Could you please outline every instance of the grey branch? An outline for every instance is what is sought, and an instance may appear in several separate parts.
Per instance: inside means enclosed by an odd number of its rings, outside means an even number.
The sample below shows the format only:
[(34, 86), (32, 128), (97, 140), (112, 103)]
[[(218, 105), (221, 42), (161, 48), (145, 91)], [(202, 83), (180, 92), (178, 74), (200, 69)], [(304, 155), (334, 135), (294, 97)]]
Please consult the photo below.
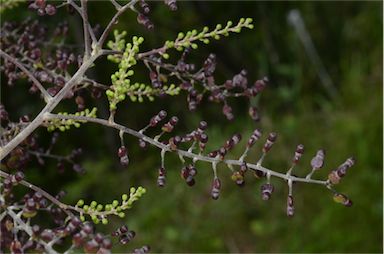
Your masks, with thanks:
[[(71, 119), (81, 121), (91, 122), (99, 124), (116, 129), (123, 132), (136, 137), (159, 148), (160, 149), (169, 152), (174, 152), (179, 155), (190, 158), (196, 161), (203, 161), (211, 163), (221, 163), (225, 164), (229, 166), (238, 166), (242, 165), (243, 161), (239, 160), (221, 160), (218, 158), (213, 158), (198, 154), (193, 153), (189, 151), (179, 150), (173, 151), (166, 145), (142, 133), (129, 128), (119, 124), (104, 119), (70, 115), (62, 115), (56, 114), (46, 113), (44, 118), (45, 120), (54, 119)], [(300, 182), (323, 185), (325, 186), (328, 185), (328, 181), (309, 179), (303, 178), (277, 172), (264, 167), (259, 163), (255, 164), (247, 163), (248, 168), (254, 171), (258, 170), (269, 174), (275, 177), (280, 178), (287, 181), (290, 180), (293, 182)]]

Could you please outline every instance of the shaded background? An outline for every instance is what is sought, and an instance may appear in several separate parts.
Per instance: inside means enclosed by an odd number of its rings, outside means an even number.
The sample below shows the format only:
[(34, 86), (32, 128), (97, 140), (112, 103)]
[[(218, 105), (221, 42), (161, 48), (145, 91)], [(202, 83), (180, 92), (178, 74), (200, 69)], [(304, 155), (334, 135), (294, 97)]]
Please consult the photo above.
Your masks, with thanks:
[[(135, 129), (143, 127), (152, 115), (162, 109), (179, 116), (181, 123), (178, 127), (178, 134), (194, 129), (200, 119), (208, 121), (210, 142), (207, 150), (218, 148), (233, 132), (239, 132), (246, 138), (256, 126), (266, 132), (277, 131), (280, 137), (265, 161), (265, 166), (285, 173), (298, 142), (306, 145), (306, 152), (295, 174), (304, 175), (308, 172), (310, 159), (320, 147), (326, 149), (326, 166), (314, 176), (325, 179), (328, 173), (352, 154), (358, 161), (336, 189), (346, 194), (355, 202), (351, 209), (333, 203), (331, 193), (319, 186), (295, 185), (295, 216), (290, 219), (285, 216), (286, 185), (274, 179), (276, 190), (271, 201), (261, 201), (259, 190), (261, 181), (248, 177), (245, 188), (238, 188), (230, 179), (230, 171), (223, 167), (218, 168), (223, 185), (220, 200), (214, 201), (208, 196), (212, 175), (209, 164), (197, 163), (199, 172), (196, 185), (191, 189), (180, 179), (179, 172), (181, 165), (176, 156), (170, 155), (165, 159), (168, 172), (167, 187), (161, 190), (155, 185), (160, 156), (158, 149), (151, 148), (144, 152), (140, 150), (134, 137), (126, 137), (131, 160), (128, 170), (120, 167), (116, 154), (119, 143), (118, 132), (90, 124), (62, 134), (55, 152), (64, 153), (78, 147), (84, 148), (83, 164), (87, 171), (86, 176), (78, 176), (69, 169), (62, 175), (58, 174), (53, 161), (43, 168), (32, 165), (26, 173), (29, 180), (54, 193), (64, 188), (68, 193), (63, 201), (74, 204), (80, 197), (90, 201), (110, 202), (133, 186), (143, 185), (149, 191), (128, 213), (123, 221), (137, 233), (135, 240), (127, 246), (117, 246), (115, 251), (123, 252), (148, 243), (154, 252), (382, 252), (382, 139), (382, 2), (178, 2), (178, 12), (171, 12), (161, 2), (150, 2), (155, 30), (150, 33), (136, 23), (134, 13), (127, 13), (119, 22), (117, 28), (127, 30), (129, 35), (141, 35), (145, 37), (144, 49), (161, 46), (165, 41), (176, 37), (178, 32), (210, 26), (230, 20), (237, 21), (241, 16), (254, 18), (255, 28), (200, 47), (189, 56), (190, 61), (201, 64), (209, 53), (216, 53), (218, 61), (217, 80), (222, 82), (246, 68), (250, 82), (267, 75), (271, 81), (267, 89), (252, 102), (260, 108), (263, 120), (255, 124), (247, 115), (247, 102), (240, 99), (231, 101), (237, 118), (229, 123), (220, 112), (221, 106), (204, 101), (193, 115), (187, 109), (185, 94), (176, 98), (167, 98), (144, 104), (120, 103), (117, 121)], [(332, 97), (322, 83), (296, 32), (286, 19), (292, 9), (299, 10), (320, 57), (333, 82), (338, 96)], [(42, 105), (36, 97), (29, 95), (23, 85), (9, 89), (2, 80), (2, 101), (16, 119), (23, 114), (36, 114)], [(38, 17), (52, 27), (57, 21), (66, 19), (70, 22), (71, 42), (81, 42), (81, 23), (77, 16), (68, 16), (64, 10), (53, 18)], [(104, 26), (113, 13), (112, 5), (106, 2), (90, 2), (90, 21)], [(101, 60), (91, 75), (98, 80), (108, 83), (110, 75), (117, 67)], [(18, 9), (6, 12), (1, 20), (17, 20), (33, 13), (24, 11), (23, 6)], [(97, 105), (101, 116), (107, 117), (107, 100), (96, 102), (88, 101), (88, 106)], [(117, 218), (107, 226), (98, 226), (101, 231), (110, 232), (123, 222)], [(139, 67), (134, 80), (149, 82), (148, 73)], [(57, 110), (73, 112), (76, 108), (74, 103), (65, 102)], [(250, 161), (256, 161), (260, 153), (261, 143), (249, 155)], [(51, 134), (39, 129), (40, 140), (47, 142)], [(239, 156), (242, 151), (238, 146), (232, 156)], [(177, 61), (178, 53), (171, 54), (170, 61)]]

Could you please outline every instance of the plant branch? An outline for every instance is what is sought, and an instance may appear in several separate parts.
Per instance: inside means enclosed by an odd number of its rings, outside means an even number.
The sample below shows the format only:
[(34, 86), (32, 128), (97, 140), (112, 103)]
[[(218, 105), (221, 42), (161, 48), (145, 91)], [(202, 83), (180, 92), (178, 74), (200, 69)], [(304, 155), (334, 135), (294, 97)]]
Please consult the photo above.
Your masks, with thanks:
[[(196, 161), (203, 161), (211, 163), (221, 163), (232, 166), (240, 166), (244, 163), (239, 160), (222, 160), (218, 158), (214, 158), (178, 149), (174, 151), (172, 150), (166, 145), (154, 139), (134, 130), (124, 126), (104, 119), (87, 117), (70, 115), (62, 115), (47, 113), (45, 116), (45, 120), (54, 119), (71, 119), (81, 121), (91, 122), (96, 123), (119, 130), (143, 140), (148, 143), (152, 144), (162, 150), (170, 152), (174, 152), (181, 156), (190, 158)], [(310, 179), (303, 178), (285, 174), (274, 171), (264, 167), (260, 163), (255, 164), (247, 163), (248, 168), (254, 171), (258, 170), (265, 173), (269, 173), (270, 175), (287, 181), (290, 180), (293, 182), (300, 182), (312, 184), (317, 184), (327, 186), (328, 182), (327, 181)]]
[(44, 120), (44, 115), (52, 111), (57, 105), (67, 94), (74, 85), (78, 84), (87, 70), (91, 67), (93, 63), (99, 56), (99, 54), (95, 54), (90, 56), (90, 58), (86, 60), (72, 77), (57, 94), (56, 96), (51, 98), (46, 105), (42, 110), (30, 124), (25, 128), (14, 138), (8, 143), (4, 146), (0, 148), (0, 160), (4, 159), (12, 150), (24, 140), (37, 128), (41, 125)]
[(52, 97), (46, 90), (43, 86), (34, 76), (24, 65), (15, 58), (11, 56), (2, 50), (0, 48), (0, 56), (11, 62), (19, 68), (31, 79), (35, 86), (39, 89), (43, 96), (45, 101), (48, 102)]
[[(38, 192), (44, 196), (47, 199), (64, 211), (69, 217), (73, 217), (74, 216), (71, 211), (75, 211), (81, 215), (86, 214), (92, 216), (96, 216), (105, 217), (110, 215), (114, 215), (118, 216), (119, 212), (116, 208), (112, 208), (111, 210), (100, 211), (94, 210), (84, 210), (83, 208), (66, 204), (60, 201), (56, 198), (44, 190), (29, 182), (25, 180), (23, 180), (18, 183), (26, 187), (31, 189), (36, 192)], [(0, 171), (0, 178), (6, 178), (10, 176), (9, 174), (1, 170)]]
[(89, 57), (90, 53), (90, 40), (89, 29), (88, 24), (89, 24), (87, 8), (87, 0), (81, 0), (82, 15), (83, 23), (84, 36), (85, 54), (85, 59), (87, 59)]
[(131, 0), (131, 1), (122, 7), (118, 8), (117, 12), (115, 14), (103, 32), (98, 42), (98, 45), (101, 49), (112, 27), (117, 21), (120, 15), (121, 15), (128, 9), (133, 7), (138, 1), (139, 0)]
[[(222, 36), (229, 32), (238, 32), (237, 29), (241, 28), (241, 24), (239, 22), (239, 24), (233, 27), (231, 27), (226, 30), (225, 29), (221, 30), (216, 29), (210, 32), (203, 35), (204, 36), (199, 36), (199, 34), (186, 38), (181, 39), (177, 39), (174, 43), (174, 44), (173, 48), (177, 48), (184, 45), (186, 42), (191, 43), (195, 41), (204, 39), (205, 38), (212, 38), (214, 33), (215, 34)], [(165, 52), (168, 48), (166, 44), (165, 43), (162, 47), (155, 49), (150, 50), (146, 52), (141, 53), (137, 55), (137, 59), (142, 59), (142, 58), (156, 54), (159, 54)]]
[[(26, 232), (31, 238), (33, 237), (33, 233), (32, 228), (28, 225), (9, 207), (7, 209), (7, 213), (11, 218), (12, 216), (13, 221), (17, 223), (19, 227), (21, 227), (25, 233)], [(44, 246), (46, 252), (52, 254), (56, 254), (57, 252), (48, 244), (44, 241), (42, 240), (38, 240), (38, 242)]]
[[(82, 8), (80, 8), (77, 4), (72, 1), (74, 0), (67, 0), (67, 4), (69, 4), (79, 13), (83, 20), (84, 21), (85, 19)], [(96, 41), (97, 41), (91, 26), (89, 22), (88, 23), (88, 18), (86, 18), (87, 22), (88, 32), (91, 37), (93, 42), (96, 43)], [(88, 13), (84, 14), (87, 15), (87, 14)]]
[[(19, 182), (19, 183), (35, 191), (40, 193), (47, 199), (62, 209), (66, 212), (68, 216), (72, 216), (72, 214), (68, 211), (67, 210), (70, 206), (67, 205), (61, 202), (50, 194), (42, 189), (24, 180), (23, 180)], [(0, 177), (5, 178), (9, 177), (10, 175), (7, 173), (1, 170), (0, 171)]]
[(115, 1), (117, 0), (110, 0), (113, 5), (115, 6), (116, 10), (118, 10), (122, 7), (121, 6), (120, 4)]

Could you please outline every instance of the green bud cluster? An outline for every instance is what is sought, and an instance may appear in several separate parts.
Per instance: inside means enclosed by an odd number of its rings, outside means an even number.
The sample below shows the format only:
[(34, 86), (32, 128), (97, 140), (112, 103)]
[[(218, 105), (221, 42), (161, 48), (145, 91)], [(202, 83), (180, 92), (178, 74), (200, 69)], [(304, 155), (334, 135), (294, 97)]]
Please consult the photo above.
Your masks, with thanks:
[(129, 86), (128, 91), (126, 92), (132, 102), (143, 102), (145, 96), (150, 101), (154, 101), (154, 97), (155, 95), (164, 94), (164, 93), (170, 95), (170, 96), (174, 96), (179, 94), (181, 89), (180, 87), (176, 87), (173, 83), (169, 86), (164, 86), (160, 89), (155, 89), (150, 86), (147, 85), (142, 83), (136, 83), (134, 84)]
[[(252, 18), (241, 18), (238, 23), (234, 26), (232, 21), (228, 21), (225, 27), (221, 24), (217, 24), (214, 30), (210, 31), (208, 27), (204, 27), (202, 31), (199, 33), (196, 29), (189, 31), (185, 34), (180, 32), (177, 37), (174, 41), (166, 41), (164, 45), (166, 49), (174, 48), (180, 51), (184, 50), (184, 48), (190, 47), (194, 49), (198, 49), (198, 45), (194, 41), (200, 41), (206, 44), (210, 43), (210, 39), (215, 39), (217, 40), (221, 38), (221, 36), (228, 36), (230, 32), (234, 32), (238, 33), (241, 32), (242, 28), (246, 28), (253, 29), (254, 27)], [(169, 56), (166, 52), (162, 52), (160, 53), (166, 60)]]
[[(57, 129), (61, 130), (59, 131), (64, 131), (68, 130), (72, 126), (76, 127), (76, 128), (80, 127), (80, 123), (85, 123), (86, 121), (77, 120), (71, 119), (50, 119), (46, 124), (47, 130), (49, 131), (53, 131)], [(87, 117), (96, 118), (97, 107), (96, 109), (95, 107), (91, 109), (93, 110), (86, 109), (82, 111), (78, 112), (74, 114), (69, 114), (66, 112), (61, 112), (57, 114), (61, 115), (68, 116), (68, 115), (75, 116), (83, 116)]]
[[(121, 52), (124, 51), (126, 42), (124, 38), (127, 34), (127, 32), (126, 31), (122, 31), (120, 34), (118, 30), (114, 30), (114, 36), (115, 40), (113, 41), (108, 41), (107, 46), (111, 49), (115, 51)], [(118, 63), (121, 61), (121, 56), (119, 55), (108, 55), (107, 59), (113, 62)]]
[(133, 203), (138, 200), (142, 195), (146, 193), (146, 189), (140, 186), (137, 189), (133, 187), (130, 188), (130, 194), (123, 194), (121, 198), (121, 203), (117, 200), (113, 200), (112, 203), (104, 205), (98, 203), (94, 201), (87, 205), (85, 204), (84, 200), (80, 199), (77, 203), (75, 207), (80, 213), (80, 218), (82, 221), (86, 221), (85, 215), (88, 215), (95, 224), (101, 223), (104, 224), (108, 224), (108, 215), (116, 215), (121, 218), (125, 217), (125, 210), (130, 209)]
[(167, 86), (163, 86), (163, 91), (167, 94), (173, 96), (178, 95), (180, 92), (181, 88), (179, 87), (177, 87), (173, 84), (172, 83), (169, 87)]
[(115, 111), (117, 108), (117, 104), (125, 99), (128, 92), (132, 89), (131, 82), (129, 78), (130, 76), (134, 75), (134, 71), (129, 69), (137, 63), (135, 57), (139, 50), (139, 45), (144, 41), (143, 37), (139, 37), (135, 36), (132, 39), (132, 43), (128, 43), (124, 46), (125, 40), (121, 38), (125, 36), (126, 32), (119, 33), (115, 31), (115, 42), (110, 42), (108, 43), (111, 48), (116, 50), (123, 51), (122, 56), (118, 57), (114, 56), (110, 56), (109, 59), (114, 62), (119, 63), (119, 70), (111, 75), (112, 85), (106, 92), (107, 97), (109, 101), (111, 111)]

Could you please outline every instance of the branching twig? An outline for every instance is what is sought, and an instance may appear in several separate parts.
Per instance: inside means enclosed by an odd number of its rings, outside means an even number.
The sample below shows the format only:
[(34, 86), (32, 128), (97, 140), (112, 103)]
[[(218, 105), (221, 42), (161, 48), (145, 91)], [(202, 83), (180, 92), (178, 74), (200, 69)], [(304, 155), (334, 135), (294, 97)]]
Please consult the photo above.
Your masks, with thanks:
[(131, 0), (131, 1), (122, 7), (120, 7), (111, 20), (103, 32), (98, 42), (98, 44), (100, 47), (101, 49), (112, 27), (116, 22), (120, 15), (121, 15), (127, 10), (130, 8), (131, 8), (139, 1), (137, 0)]
[(45, 113), (51, 112), (57, 105), (67, 94), (73, 86), (77, 84), (83, 77), (85, 73), (99, 56), (99, 54), (95, 54), (90, 57), (86, 62), (85, 60), (78, 70), (72, 77), (59, 92), (55, 97), (51, 98), (44, 108), (28, 126), (24, 129), (14, 138), (8, 143), (4, 146), (0, 148), (0, 160), (4, 159), (4, 157), (8, 155), (12, 150), (24, 140), (37, 128), (41, 125), (44, 120)]
[[(87, 117), (70, 115), (60, 115), (56, 114), (46, 113), (45, 116), (45, 120), (54, 119), (71, 119), (81, 121), (92, 122), (96, 123), (122, 131), (128, 134), (136, 137), (159, 148), (159, 149), (171, 152), (174, 152), (184, 157), (187, 157), (197, 161), (203, 161), (211, 163), (219, 163), (221, 162), (228, 165), (236, 166), (240, 166), (244, 163), (239, 160), (222, 160), (218, 158), (214, 158), (178, 149), (174, 151), (172, 150), (166, 145), (142, 133), (129, 128), (124, 126), (104, 119)], [(269, 173), (270, 175), (287, 181), (292, 179), (292, 182), (300, 182), (323, 185), (325, 186), (328, 185), (328, 181), (309, 179), (288, 175), (271, 170), (262, 166), (261, 163), (256, 164), (252, 164), (247, 162), (247, 165), (251, 170), (256, 171), (256, 170), (261, 171), (265, 173)]]
[[(81, 9), (77, 4), (72, 1), (74, 0), (67, 0), (70, 5), (79, 13), (83, 20), (83, 21), (85, 20), (85, 16), (84, 18), (82, 7)], [(86, 18), (87, 21), (86, 24), (88, 27), (88, 32), (92, 39), (92, 42), (95, 43), (97, 42), (95, 35), (89, 22), (88, 23), (88, 18)], [(84, 23), (82, 24), (86, 25)]]
[[(33, 233), (32, 228), (23, 221), (13, 210), (8, 207), (7, 212), (8, 215), (12, 217), (13, 221), (15, 221), (19, 227), (22, 227), (23, 231), (27, 233), (30, 237), (33, 237)], [(57, 252), (48, 244), (44, 241), (42, 240), (38, 240), (38, 242), (44, 246), (46, 252), (52, 254), (56, 254)]]
[[(40, 193), (47, 199), (56, 205), (60, 208), (64, 210), (63, 211), (67, 213), (67, 215), (72, 216), (72, 214), (67, 209), (71, 207), (61, 202), (53, 196), (49, 194), (49, 193), (38, 187), (24, 180), (21, 180), (19, 183), (35, 191)], [(1, 170), (0, 171), (0, 177), (5, 178), (9, 177), (9, 174)]]
[(90, 32), (88, 26), (89, 22), (88, 17), (87, 4), (87, 0), (81, 0), (82, 16), (83, 21), (84, 43), (85, 50), (84, 59), (86, 59), (89, 57), (90, 53), (90, 46), (91, 48), (89, 35), (90, 37), (89, 32)]
[(11, 56), (2, 50), (0, 49), (0, 56), (11, 62), (18, 67), (31, 79), (35, 86), (39, 89), (43, 96), (45, 101), (48, 102), (52, 98), (51, 96), (46, 90), (43, 86), (34, 76), (26, 67), (15, 58)]

